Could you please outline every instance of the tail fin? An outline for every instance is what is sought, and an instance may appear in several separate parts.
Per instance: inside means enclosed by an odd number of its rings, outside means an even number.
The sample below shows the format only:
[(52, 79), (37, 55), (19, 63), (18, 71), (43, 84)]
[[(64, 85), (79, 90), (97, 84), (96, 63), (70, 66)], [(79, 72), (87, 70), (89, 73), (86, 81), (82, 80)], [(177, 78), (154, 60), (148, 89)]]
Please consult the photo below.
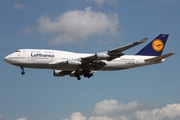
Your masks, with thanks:
[(136, 54), (137, 55), (154, 56), (160, 56), (161, 55), (166, 43), (167, 39), (169, 35), (170, 34), (161, 34), (158, 36), (147, 45)]

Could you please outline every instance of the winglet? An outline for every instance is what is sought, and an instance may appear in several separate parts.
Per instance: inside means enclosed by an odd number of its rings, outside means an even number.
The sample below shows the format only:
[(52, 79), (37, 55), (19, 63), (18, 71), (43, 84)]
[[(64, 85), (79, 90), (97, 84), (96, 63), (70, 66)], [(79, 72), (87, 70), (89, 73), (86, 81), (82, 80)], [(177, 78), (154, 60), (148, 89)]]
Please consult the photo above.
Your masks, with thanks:
[(148, 37), (146, 37), (144, 38), (138, 42), (143, 43), (147, 41)]

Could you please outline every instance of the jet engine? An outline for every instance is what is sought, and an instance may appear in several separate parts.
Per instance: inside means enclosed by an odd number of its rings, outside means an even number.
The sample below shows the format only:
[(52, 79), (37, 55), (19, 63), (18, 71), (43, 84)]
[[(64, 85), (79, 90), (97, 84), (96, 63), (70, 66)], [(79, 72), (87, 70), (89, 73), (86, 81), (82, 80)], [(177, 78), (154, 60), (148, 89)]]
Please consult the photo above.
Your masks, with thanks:
[(95, 55), (96, 59), (101, 60), (108, 60), (112, 57), (106, 53), (96, 53)]
[(81, 62), (76, 60), (68, 60), (67, 62), (67, 66), (70, 67), (79, 67), (81, 64)]
[(62, 77), (66, 75), (68, 75), (68, 73), (64, 71), (60, 70), (54, 70), (53, 73), (54, 76), (57, 76)]

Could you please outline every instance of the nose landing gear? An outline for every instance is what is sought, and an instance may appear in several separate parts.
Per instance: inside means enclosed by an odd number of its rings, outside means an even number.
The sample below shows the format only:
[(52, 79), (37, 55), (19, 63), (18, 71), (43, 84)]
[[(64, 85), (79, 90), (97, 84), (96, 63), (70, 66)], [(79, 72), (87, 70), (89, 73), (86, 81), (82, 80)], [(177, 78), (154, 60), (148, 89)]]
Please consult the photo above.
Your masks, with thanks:
[(25, 73), (24, 68), (22, 67), (20, 67), (22, 71), (21, 74), (24, 75)]

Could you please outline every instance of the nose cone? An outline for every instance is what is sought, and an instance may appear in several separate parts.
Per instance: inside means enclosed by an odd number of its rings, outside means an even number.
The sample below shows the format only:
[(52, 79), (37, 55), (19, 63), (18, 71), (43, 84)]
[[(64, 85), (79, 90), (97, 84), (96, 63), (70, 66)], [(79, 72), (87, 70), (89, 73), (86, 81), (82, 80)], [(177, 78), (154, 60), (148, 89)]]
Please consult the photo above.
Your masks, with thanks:
[(13, 54), (10, 54), (5, 57), (4, 56), (4, 60), (8, 63), (12, 64), (16, 63), (17, 57), (15, 53), (11, 53)]
[(7, 63), (11, 63), (11, 61), (9, 57), (9, 55), (4, 58), (4, 59)]
[(7, 55), (4, 59), (7, 63), (9, 59), (8, 60), (8, 56)]

